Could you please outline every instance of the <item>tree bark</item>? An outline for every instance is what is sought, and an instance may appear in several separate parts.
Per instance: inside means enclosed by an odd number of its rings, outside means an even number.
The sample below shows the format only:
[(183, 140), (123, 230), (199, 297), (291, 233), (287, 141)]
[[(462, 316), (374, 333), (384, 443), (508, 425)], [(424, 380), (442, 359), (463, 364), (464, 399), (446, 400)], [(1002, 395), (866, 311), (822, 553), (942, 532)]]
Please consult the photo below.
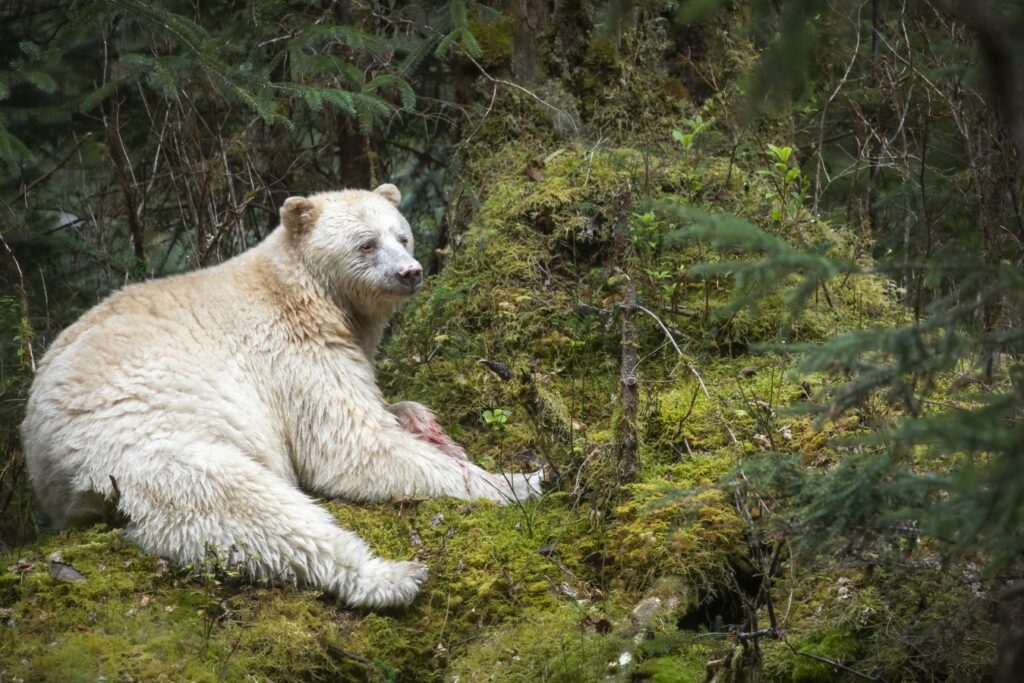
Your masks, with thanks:
[(374, 165), (377, 156), (370, 143), (369, 137), (356, 128), (351, 120), (346, 119), (339, 122), (340, 126), (338, 141), (339, 180), (341, 188), (356, 189), (372, 189), (371, 185), (376, 185), (377, 176)]
[(532, 83), (537, 81), (540, 58), (541, 43), (539, 39), (549, 24), (550, 19), (547, 0), (503, 0), (503, 9), (506, 15), (510, 17), (512, 26), (513, 49), (510, 68), (512, 76), (523, 82)]
[(1024, 583), (1018, 583), (1005, 588), (999, 595), (998, 620), (1000, 625), (997, 647), (996, 679), (997, 683), (1008, 683), (1024, 680), (1024, 599)]
[(621, 409), (620, 436), (617, 456), (617, 471), (619, 483), (628, 483), (636, 480), (638, 472), (638, 449), (637, 420), (639, 385), (637, 374), (638, 358), (638, 340), (635, 320), (637, 307), (636, 285), (631, 278), (627, 284), (625, 297), (621, 307), (621, 342), (620, 395)]

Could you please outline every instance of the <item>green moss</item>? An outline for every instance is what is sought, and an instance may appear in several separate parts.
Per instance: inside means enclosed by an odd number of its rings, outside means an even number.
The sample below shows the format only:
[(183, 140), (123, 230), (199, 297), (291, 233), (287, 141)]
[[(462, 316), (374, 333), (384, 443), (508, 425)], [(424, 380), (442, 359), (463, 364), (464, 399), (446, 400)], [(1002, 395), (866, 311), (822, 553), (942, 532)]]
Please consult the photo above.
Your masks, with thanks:
[(479, 62), (486, 67), (491, 67), (506, 61), (513, 55), (513, 39), (511, 22), (507, 17), (491, 18), (474, 17), (469, 19), (469, 28), (480, 47)]
[[(776, 589), (792, 596), (788, 618), (788, 640), (795, 650), (836, 661), (869, 675), (895, 681), (911, 681), (920, 678), (920, 658), (927, 652), (928, 670), (938, 678), (948, 680), (985, 680), (989, 675), (991, 651), (963, 643), (963, 632), (977, 634), (979, 639), (994, 638), (996, 628), (990, 618), (988, 598), (942, 569), (921, 545), (908, 559), (919, 567), (912, 573), (842, 568), (823, 569), (782, 582)], [(819, 681), (848, 680), (831, 666), (796, 654), (782, 642), (765, 643), (765, 677), (773, 681)]]
[[(519, 508), (448, 500), (411, 504), (387, 517), (387, 509), (367, 511), (357, 506), (334, 506), (342, 520), (369, 539), (378, 549), (391, 548), (401, 557), (416, 555), (430, 565), (431, 577), (415, 605), (400, 616), (370, 615), (358, 622), (348, 636), (353, 653), (376, 662), (379, 669), (392, 668), (400, 680), (439, 680), (440, 672), (449, 661), (461, 657), (479, 634), (529, 615), (557, 611), (563, 605), (592, 594), (592, 571), (583, 559), (596, 549), (584, 518), (574, 513), (566, 500), (557, 496)], [(382, 517), (390, 521), (381, 526)]]
[[(206, 680), (241, 679), (247, 671), (260, 671), (272, 677), (287, 671), (292, 679), (315, 678), (344, 671), (346, 662), (338, 662), (320, 640), (336, 637), (330, 606), (314, 600), (311, 593), (269, 587), (212, 585), (181, 571), (168, 572), (123, 539), (122, 532), (101, 526), (50, 538), (21, 556), (34, 565), (16, 576), (8, 572), (2, 579), (9, 588), (17, 583), (17, 596), (8, 591), (6, 626), (0, 636), (0, 659), (10, 675), (32, 679), (82, 681), (123, 676), (145, 680)], [(83, 582), (59, 582), (50, 577), (46, 557), (56, 551), (87, 578)]]
[(641, 588), (655, 577), (670, 574), (686, 577), (695, 586), (710, 587), (727, 578), (733, 564), (743, 551), (745, 540), (745, 526), (738, 516), (728, 495), (711, 486), (735, 465), (734, 456), (726, 450), (715, 454), (705, 454), (649, 473), (645, 481), (631, 486), (629, 499), (616, 509), (616, 517), (610, 531), (622, 563), (632, 568), (628, 583), (634, 589)]
[(569, 683), (577, 681), (599, 680), (607, 670), (608, 663), (615, 660), (623, 645), (623, 640), (618, 636), (598, 634), (590, 623), (584, 610), (574, 605), (568, 604), (546, 613), (531, 615), (495, 630), (470, 646), (462, 657), (452, 664), (448, 680), (469, 681), (499, 681), (531, 683), (537, 680)]
[(701, 656), (685, 658), (678, 657), (660, 657), (646, 661), (638, 668), (637, 674), (651, 683), (700, 683), (706, 680), (706, 663)]
[[(794, 647), (801, 652), (841, 663), (849, 662), (855, 658), (860, 648), (857, 640), (853, 634), (847, 631), (836, 630), (817, 633), (795, 643)], [(836, 680), (836, 676), (842, 671), (835, 667), (807, 657), (795, 657), (790, 674), (793, 683), (825, 683)]]
[[(573, 512), (565, 500), (555, 496), (522, 509), (448, 500), (373, 506), (330, 505), (341, 523), (363, 535), (384, 557), (420, 557), (431, 566), (431, 578), (414, 607), (399, 614), (365, 615), (345, 611), (311, 593), (288, 588), (238, 585), (180, 571), (162, 573), (155, 561), (124, 540), (121, 532), (100, 526), (54, 537), (23, 555), (33, 566), (17, 575), (3, 574), (5, 608), (10, 610), (0, 649), (12, 675), (38, 674), (54, 680), (93, 680), (122, 673), (147, 680), (160, 678), (206, 680), (240, 677), (244, 671), (293, 680), (341, 675), (406, 680), (432, 680), (450, 654), (458, 653), (480, 629), (551, 610), (590, 592), (591, 571), (582, 559), (595, 548), (587, 536), (586, 520)], [(85, 582), (60, 583), (50, 578), (45, 557), (56, 550), (87, 577)]]

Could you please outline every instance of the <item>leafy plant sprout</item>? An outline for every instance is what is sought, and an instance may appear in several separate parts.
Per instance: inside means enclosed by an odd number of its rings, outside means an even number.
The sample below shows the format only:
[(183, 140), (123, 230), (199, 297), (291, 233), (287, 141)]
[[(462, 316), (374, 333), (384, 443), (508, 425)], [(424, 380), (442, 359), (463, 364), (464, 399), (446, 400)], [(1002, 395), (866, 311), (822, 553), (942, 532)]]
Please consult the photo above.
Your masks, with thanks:
[(483, 411), (482, 415), (482, 419), (485, 424), (490, 427), (493, 432), (497, 434), (503, 434), (506, 430), (508, 426), (508, 422), (511, 415), (511, 411), (503, 408), (496, 408)]
[(676, 129), (672, 129), (672, 136), (683, 148), (688, 153), (692, 151), (697, 145), (697, 139), (714, 121), (712, 120), (705, 121), (702, 116), (698, 114), (691, 118), (685, 120), (686, 130)]

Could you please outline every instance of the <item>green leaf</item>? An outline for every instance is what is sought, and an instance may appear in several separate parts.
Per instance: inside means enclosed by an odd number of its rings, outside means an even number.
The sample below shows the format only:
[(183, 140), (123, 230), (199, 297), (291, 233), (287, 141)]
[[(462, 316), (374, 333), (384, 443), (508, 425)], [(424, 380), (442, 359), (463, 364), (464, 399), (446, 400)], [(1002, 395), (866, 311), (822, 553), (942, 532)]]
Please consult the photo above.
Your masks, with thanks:
[(131, 52), (121, 53), (119, 59), (122, 63), (137, 66), (149, 68), (152, 67), (155, 62), (154, 58), (144, 54)]
[(783, 147), (779, 147), (769, 143), (767, 147), (771, 155), (784, 165), (788, 162), (793, 150), (790, 146)]
[(432, 52), (438, 40), (436, 37), (432, 36), (419, 42), (399, 63), (396, 71), (403, 76), (408, 77), (415, 72), (424, 59)]
[(373, 95), (365, 93), (351, 93), (356, 112), (356, 116), (361, 130), (367, 133), (371, 132), (375, 125), (391, 115), (392, 109), (385, 101)]
[(450, 0), (449, 5), (450, 15), (452, 20), (452, 24), (455, 29), (464, 29), (468, 23), (468, 13), (466, 5), (463, 0)]
[(383, 90), (389, 88), (394, 88), (398, 93), (403, 108), (407, 109), (411, 109), (415, 106), (416, 100), (416, 96), (414, 91), (407, 81), (396, 74), (384, 74), (376, 77), (367, 84), (363, 90), (365, 92), (371, 92)]
[(323, 99), (319, 92), (314, 88), (305, 88), (300, 91), (300, 93), (303, 99), (311, 111), (318, 112), (322, 110), (323, 104)]
[(341, 110), (350, 116), (355, 116), (356, 110), (351, 93), (337, 88), (329, 88), (321, 91), (321, 96), (325, 102)]
[(415, 91), (409, 83), (403, 79), (399, 79), (398, 84), (399, 96), (402, 103), (402, 107), (407, 110), (412, 110), (416, 108), (417, 98)]
[(168, 98), (173, 98), (177, 93), (177, 84), (170, 72), (159, 63), (156, 63), (148, 75), (147, 82), (155, 89)]
[(10, 133), (2, 121), (0, 121), (0, 161), (12, 175), (18, 173), (20, 164), (31, 159), (31, 154), (27, 147), (15, 136)]

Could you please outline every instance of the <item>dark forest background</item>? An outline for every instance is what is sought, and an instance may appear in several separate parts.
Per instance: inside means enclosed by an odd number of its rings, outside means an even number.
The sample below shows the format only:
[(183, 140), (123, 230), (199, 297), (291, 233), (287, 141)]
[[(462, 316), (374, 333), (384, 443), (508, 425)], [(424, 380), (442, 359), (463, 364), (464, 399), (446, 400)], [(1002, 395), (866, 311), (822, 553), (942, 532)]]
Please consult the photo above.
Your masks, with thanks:
[[(500, 2), (8, 0), (0, 7), (0, 544), (12, 561), (51, 532), (35, 514), (16, 431), (36, 363), (57, 333), (107, 294), (127, 283), (219, 263), (259, 241), (279, 223), (277, 208), (290, 195), (395, 182), (434, 287), (433, 301), (403, 316), (383, 357), (382, 381), (391, 394), (428, 380), (405, 381), (400, 360), (450, 330), (442, 323), (448, 300), (478, 288), (514, 319), (522, 312), (510, 274), (489, 281), (471, 267), (480, 230), (505, 230), (506, 256), (538, 271), (537, 291), (566, 289), (564, 315), (593, 323), (571, 341), (545, 336), (554, 374), (573, 375), (556, 409), (543, 391), (543, 372), (510, 341), (505, 361), (519, 375), (521, 408), (434, 406), (484, 447), (508, 451), (519, 436), (502, 425), (519, 411), (537, 422), (527, 441), (561, 469), (552, 487), (601, 512), (590, 535), (637, 509), (632, 493), (665, 476), (644, 460), (658, 449), (690, 451), (685, 422), (701, 414), (721, 432), (730, 465), (705, 482), (662, 489), (651, 506), (682, 510), (707, 488), (726, 494), (744, 548), (716, 589), (700, 597), (704, 631), (721, 637), (722, 651), (702, 652), (711, 679), (1023, 680), (1024, 510), (1024, 174), (1024, 6), (1011, 0), (839, 0), (661, 1), (508, 0)], [(793, 648), (777, 622), (783, 576), (796, 568), (812, 581), (839, 567), (882, 573), (890, 589), (916, 591), (886, 624), (930, 623), (926, 630), (834, 620), (818, 639)], [(670, 429), (657, 420), (664, 401), (634, 379), (649, 341), (695, 385)], [(577, 431), (595, 424), (585, 377), (607, 374), (613, 404), (604, 414), (608, 462), (577, 456)], [(747, 391), (734, 378), (768, 372), (757, 354), (785, 360), (787, 398)], [(786, 446), (778, 433), (788, 404), (832, 444)], [(541, 250), (519, 252), (510, 226), (524, 223), (551, 238)], [(506, 192), (508, 207), (536, 190), (540, 198), (512, 218), (487, 211)], [(760, 650), (781, 644), (804, 652), (788, 670)], [(626, 182), (606, 184), (596, 158), (629, 165)], [(559, 174), (570, 158), (592, 169), (564, 180)], [(926, 569), (946, 578), (909, 588)], [(844, 588), (828, 573), (832, 594), (823, 601), (835, 604)], [(0, 591), (5, 610), (23, 596)], [(507, 348), (484, 340), (479, 356)], [(968, 595), (944, 603), (944, 590)]]

